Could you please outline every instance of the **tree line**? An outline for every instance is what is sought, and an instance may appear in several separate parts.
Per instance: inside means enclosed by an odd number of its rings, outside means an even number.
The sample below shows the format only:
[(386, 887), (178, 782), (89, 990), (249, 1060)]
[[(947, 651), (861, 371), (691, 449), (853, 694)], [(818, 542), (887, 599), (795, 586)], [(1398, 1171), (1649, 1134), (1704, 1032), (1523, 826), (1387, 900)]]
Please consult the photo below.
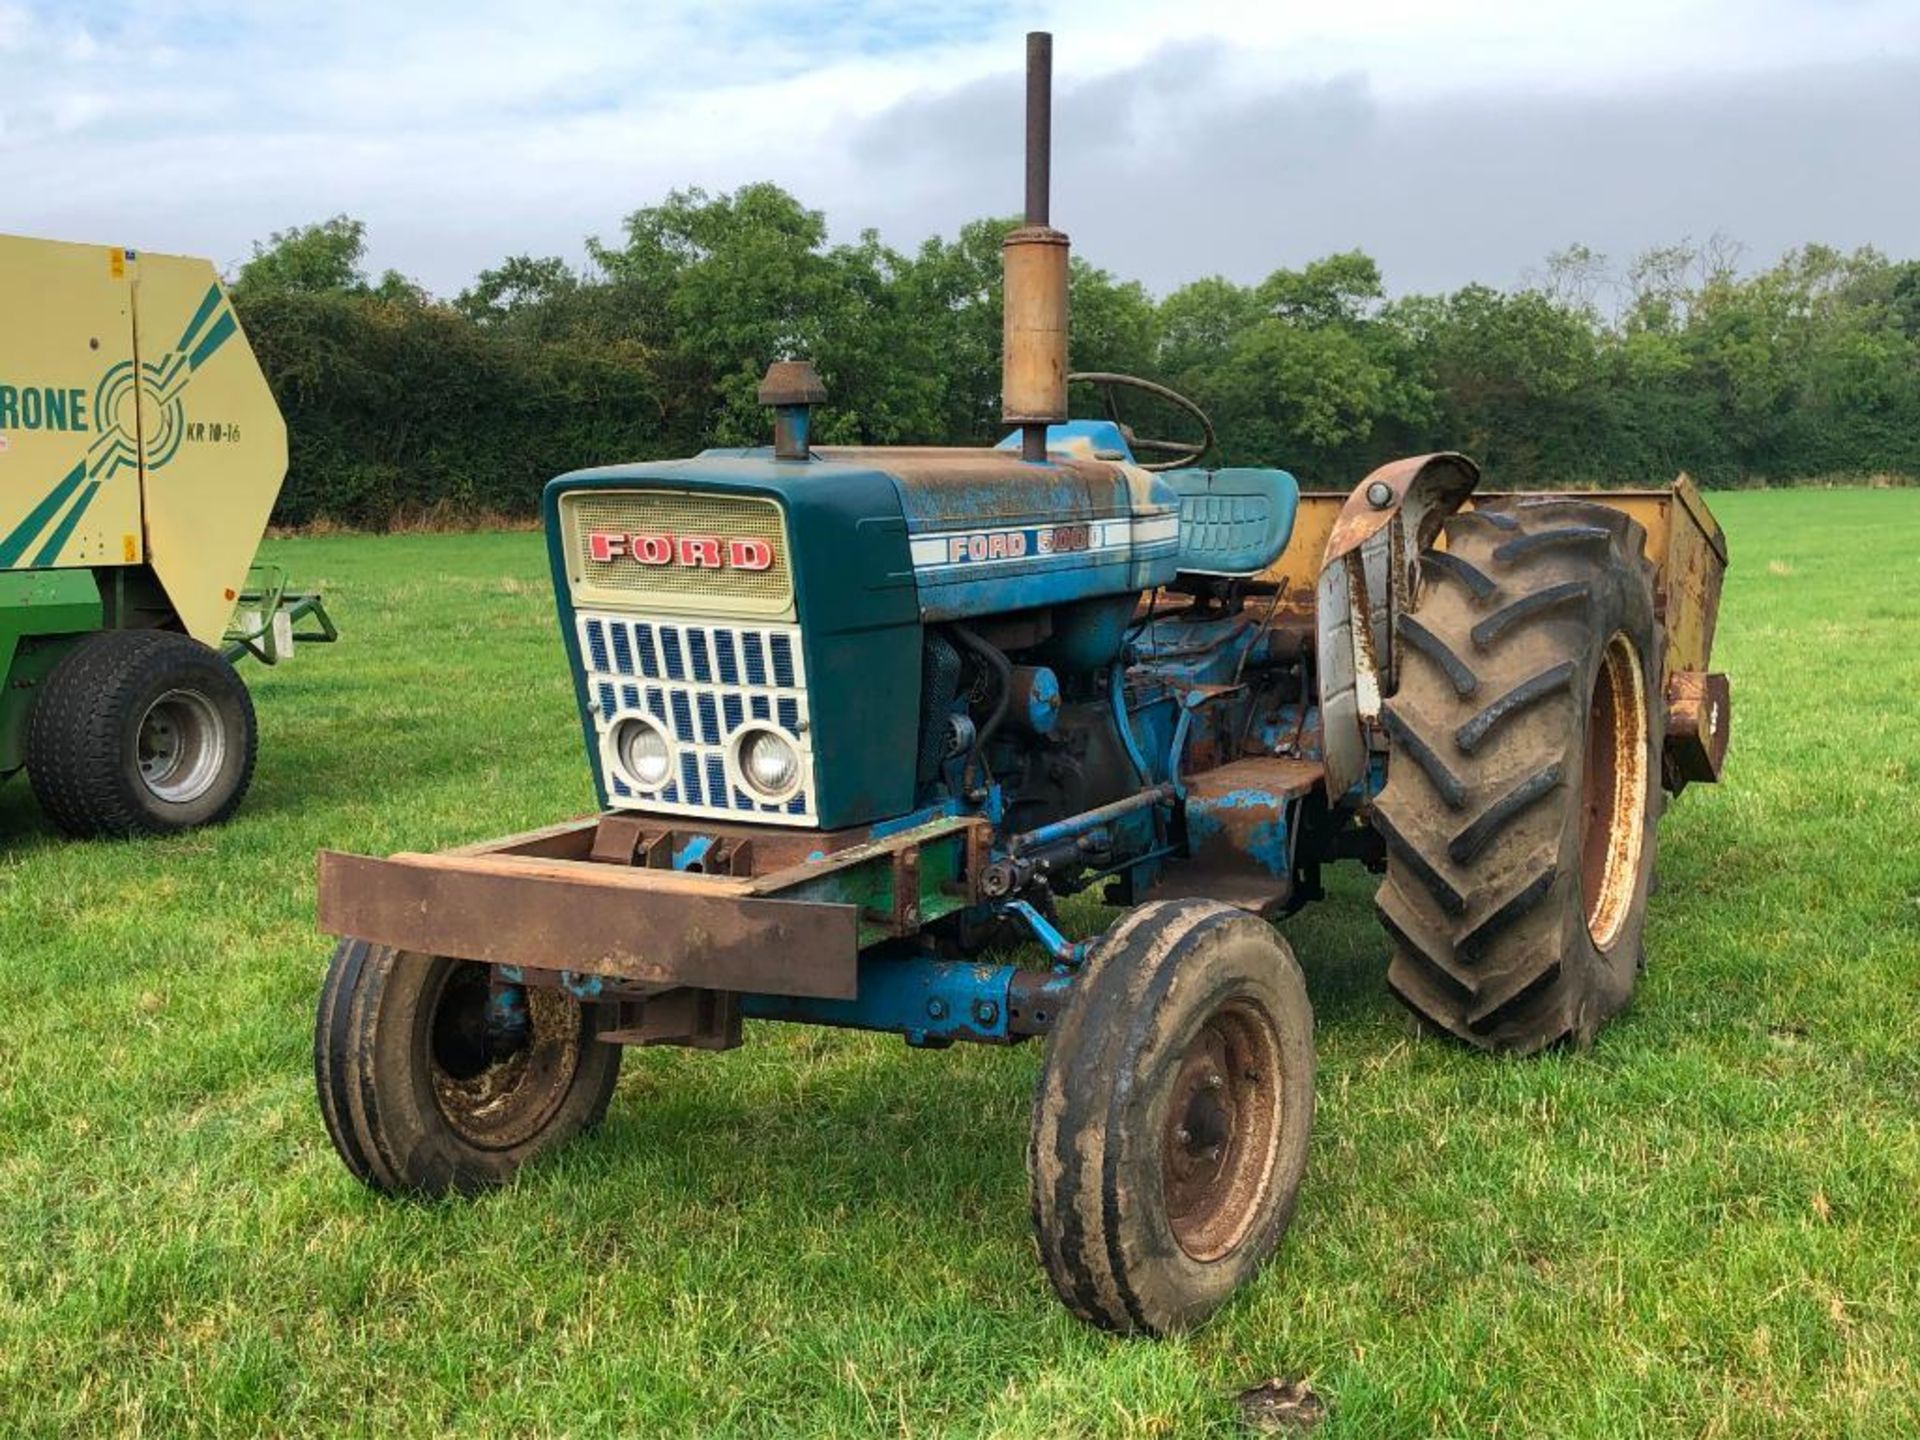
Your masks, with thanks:
[[(532, 515), (545, 480), (576, 466), (687, 455), (710, 445), (764, 444), (769, 428), (754, 391), (769, 359), (798, 355), (813, 360), (832, 397), (815, 421), (819, 443), (990, 443), (999, 437), (1000, 243), (1012, 221), (984, 219), (905, 254), (866, 232), (855, 243), (830, 243), (825, 217), (770, 183), (719, 195), (681, 191), (628, 217), (616, 242), (589, 241), (586, 266), (521, 255), (484, 272), (453, 300), (436, 299), (400, 274), (368, 275), (363, 223), (343, 217), (274, 234), (237, 270), (232, 297), (289, 423), (293, 463), (275, 518), (285, 525), (325, 520), (378, 528), (421, 516)], [(1284, 465), (1310, 487), (1345, 488), (1386, 457), (1435, 449), (1467, 450), (1501, 489), (1661, 485), (1683, 469), (1710, 487), (1920, 473), (1920, 263), (1808, 244), (1763, 270), (1742, 271), (1736, 248), (1720, 241), (1652, 250), (1618, 270), (1583, 246), (1557, 253), (1524, 285), (1388, 298), (1376, 263), (1358, 250), (1275, 271), (1255, 285), (1201, 278), (1162, 298), (1076, 258), (1070, 278), (1074, 367), (1139, 373), (1191, 396), (1212, 416), (1222, 444), (1213, 463)], [(1142, 433), (1179, 431), (1180, 419), (1148, 408), (1128, 417)]]

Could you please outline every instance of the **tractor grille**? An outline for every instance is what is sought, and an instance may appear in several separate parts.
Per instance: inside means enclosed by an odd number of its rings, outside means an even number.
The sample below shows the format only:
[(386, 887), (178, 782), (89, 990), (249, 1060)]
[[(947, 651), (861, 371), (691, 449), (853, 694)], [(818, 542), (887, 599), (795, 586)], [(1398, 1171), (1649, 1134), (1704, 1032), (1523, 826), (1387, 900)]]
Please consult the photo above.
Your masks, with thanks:
[[(671, 736), (675, 747), (673, 777), (657, 792), (637, 793), (601, 758), (609, 801), (617, 807), (789, 825), (816, 824), (808, 700), (798, 626), (650, 620), (600, 613), (580, 613), (577, 623), (597, 738), (603, 742), (612, 723), (624, 714), (643, 714)], [(792, 741), (801, 754), (803, 780), (797, 793), (779, 804), (756, 800), (734, 774), (730, 757), (732, 736), (745, 726), (775, 729)]]
[[(582, 490), (563, 495), (560, 502), (570, 581), (578, 604), (692, 613), (791, 619), (793, 591), (782, 512), (776, 502), (752, 496), (716, 495), (675, 490)], [(762, 570), (688, 565), (676, 559), (657, 564), (640, 564), (629, 554), (596, 561), (588, 538), (597, 531), (623, 537), (661, 537), (674, 546), (682, 539), (703, 537), (722, 541), (761, 541), (771, 548), (772, 563)]]

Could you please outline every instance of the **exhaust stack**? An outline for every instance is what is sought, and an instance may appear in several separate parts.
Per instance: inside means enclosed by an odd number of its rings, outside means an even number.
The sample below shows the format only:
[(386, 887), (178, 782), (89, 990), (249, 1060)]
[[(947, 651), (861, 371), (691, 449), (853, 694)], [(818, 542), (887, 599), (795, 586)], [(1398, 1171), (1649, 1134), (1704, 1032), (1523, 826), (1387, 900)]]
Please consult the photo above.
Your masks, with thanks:
[(1067, 376), (1069, 237), (1049, 224), (1050, 185), (1052, 36), (1034, 31), (1027, 36), (1026, 156), (1025, 214), (1022, 227), (1009, 234), (1003, 244), (1003, 422), (1021, 426), (1023, 460), (1045, 461), (1047, 426), (1067, 420)]

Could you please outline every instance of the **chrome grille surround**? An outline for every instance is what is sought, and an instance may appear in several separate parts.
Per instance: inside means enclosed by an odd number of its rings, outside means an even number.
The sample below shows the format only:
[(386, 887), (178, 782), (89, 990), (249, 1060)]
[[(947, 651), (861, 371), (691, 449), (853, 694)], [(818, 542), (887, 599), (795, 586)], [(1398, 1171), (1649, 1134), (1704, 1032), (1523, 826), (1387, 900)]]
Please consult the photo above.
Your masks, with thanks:
[[(577, 606), (778, 620), (795, 619), (784, 516), (776, 501), (751, 495), (702, 493), (671, 489), (582, 489), (561, 495), (559, 505), (569, 582)], [(697, 568), (671, 563), (655, 566), (636, 563), (630, 556), (596, 561), (589, 550), (589, 536), (596, 530), (627, 536), (650, 534), (677, 539), (696, 535), (764, 541), (771, 549), (771, 564), (765, 569)]]
[[(648, 812), (791, 826), (817, 825), (810, 715), (799, 626), (725, 620), (644, 618), (603, 611), (578, 611), (576, 624), (600, 766), (609, 805)], [(800, 753), (802, 778), (796, 793), (780, 803), (757, 800), (738, 773), (733, 756), (734, 742), (742, 730), (772, 729), (790, 741)], [(612, 761), (609, 738), (614, 726), (629, 714), (649, 719), (671, 737), (675, 749), (670, 779), (658, 791), (644, 792), (629, 785)]]

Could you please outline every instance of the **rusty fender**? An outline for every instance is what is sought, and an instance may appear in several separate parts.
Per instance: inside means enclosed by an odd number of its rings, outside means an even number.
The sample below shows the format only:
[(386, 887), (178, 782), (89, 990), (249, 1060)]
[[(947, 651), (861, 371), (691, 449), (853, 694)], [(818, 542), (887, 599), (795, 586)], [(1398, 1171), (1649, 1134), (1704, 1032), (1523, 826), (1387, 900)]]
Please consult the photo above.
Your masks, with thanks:
[(1395, 460), (1375, 470), (1352, 492), (1334, 523), (1323, 559), (1316, 592), (1317, 657), (1327, 794), (1336, 800), (1362, 779), (1376, 734), (1382, 697), (1393, 688), (1392, 640), (1395, 619), (1414, 594), (1420, 552), (1435, 539), (1445, 519), (1460, 508), (1479, 483), (1480, 469), (1463, 454), (1444, 452)]

